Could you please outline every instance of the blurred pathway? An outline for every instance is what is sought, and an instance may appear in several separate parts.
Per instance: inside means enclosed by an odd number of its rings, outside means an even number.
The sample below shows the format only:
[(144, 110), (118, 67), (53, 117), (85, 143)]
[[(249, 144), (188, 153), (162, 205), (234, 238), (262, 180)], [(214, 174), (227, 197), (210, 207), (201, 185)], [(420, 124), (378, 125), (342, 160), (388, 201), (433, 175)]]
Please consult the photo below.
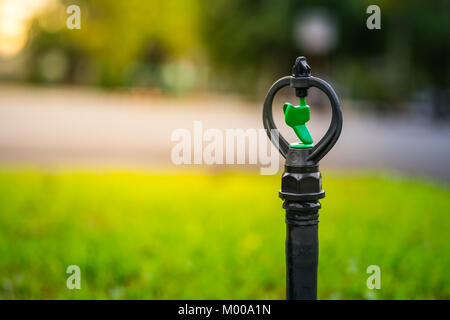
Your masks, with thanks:
[[(179, 168), (170, 162), (170, 150), (175, 143), (170, 140), (172, 131), (177, 128), (186, 128), (192, 131), (194, 120), (203, 120), (203, 128), (261, 128), (261, 106), (228, 97), (211, 97), (169, 98), (137, 92), (114, 93), (66, 88), (45, 88), (0, 86), (0, 163), (52, 166), (106, 166)], [(322, 167), (378, 168), (429, 176), (450, 182), (450, 126), (437, 126), (420, 119), (392, 118), (387, 119), (356, 113), (344, 108), (344, 129), (338, 144), (321, 163)], [(310, 126), (313, 136), (317, 137), (326, 131), (330, 115), (317, 114), (313, 112)], [(282, 131), (294, 141), (294, 136), (287, 130)], [(278, 123), (282, 121), (280, 112), (275, 115)]]

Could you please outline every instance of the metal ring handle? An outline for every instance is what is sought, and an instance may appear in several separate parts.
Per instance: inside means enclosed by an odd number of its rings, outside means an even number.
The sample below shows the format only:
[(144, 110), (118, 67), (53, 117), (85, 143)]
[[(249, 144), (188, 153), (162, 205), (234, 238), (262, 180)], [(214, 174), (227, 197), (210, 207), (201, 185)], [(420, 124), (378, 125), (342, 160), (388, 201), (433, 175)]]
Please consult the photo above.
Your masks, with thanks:
[[(339, 100), (333, 88), (326, 82), (320, 78), (312, 77), (296, 78), (298, 77), (287, 76), (276, 81), (269, 90), (263, 106), (263, 124), (269, 138), (285, 159), (289, 148), (289, 144), (285, 138), (280, 134), (274, 122), (273, 117), (272, 106), (275, 95), (280, 89), (289, 85), (295, 88), (299, 86), (291, 84), (301, 80), (302, 86), (308, 88), (313, 87), (317, 88), (326, 94), (331, 104), (332, 112), (332, 116), (330, 125), (327, 131), (317, 144), (313, 147), (311, 152), (307, 159), (308, 161), (319, 162), (330, 150), (335, 144), (341, 133), (343, 119), (342, 112)], [(272, 140), (272, 130), (276, 131), (279, 137), (279, 141)]]

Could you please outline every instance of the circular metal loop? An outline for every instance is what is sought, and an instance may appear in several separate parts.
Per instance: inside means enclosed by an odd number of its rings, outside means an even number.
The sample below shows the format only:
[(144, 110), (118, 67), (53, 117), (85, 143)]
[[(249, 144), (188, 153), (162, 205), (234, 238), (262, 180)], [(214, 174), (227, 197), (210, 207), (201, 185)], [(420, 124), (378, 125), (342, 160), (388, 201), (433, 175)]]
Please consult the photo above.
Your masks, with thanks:
[[(333, 88), (326, 82), (320, 78), (310, 77), (299, 78), (295, 77), (287, 76), (276, 81), (269, 90), (263, 106), (263, 124), (269, 138), (285, 159), (289, 148), (289, 144), (285, 138), (280, 134), (274, 122), (273, 117), (272, 106), (275, 95), (280, 89), (289, 85), (292, 87), (297, 88), (300, 79), (301, 86), (306, 88), (315, 87), (326, 94), (331, 104), (332, 112), (332, 116), (329, 128), (325, 134), (313, 148), (307, 160), (317, 163), (326, 155), (335, 144), (341, 133), (343, 119), (342, 112), (339, 100)], [(272, 138), (274, 132), (276, 136)]]

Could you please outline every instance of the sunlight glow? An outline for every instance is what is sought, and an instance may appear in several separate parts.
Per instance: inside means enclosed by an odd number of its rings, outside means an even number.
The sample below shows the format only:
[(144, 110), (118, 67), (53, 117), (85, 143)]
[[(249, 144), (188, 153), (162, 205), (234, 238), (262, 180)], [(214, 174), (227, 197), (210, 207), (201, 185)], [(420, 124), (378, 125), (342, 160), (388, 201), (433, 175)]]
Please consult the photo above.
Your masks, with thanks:
[(13, 56), (19, 53), (24, 47), (27, 41), (28, 33), (32, 19), (52, 1), (50, 0), (0, 0), (0, 56)]

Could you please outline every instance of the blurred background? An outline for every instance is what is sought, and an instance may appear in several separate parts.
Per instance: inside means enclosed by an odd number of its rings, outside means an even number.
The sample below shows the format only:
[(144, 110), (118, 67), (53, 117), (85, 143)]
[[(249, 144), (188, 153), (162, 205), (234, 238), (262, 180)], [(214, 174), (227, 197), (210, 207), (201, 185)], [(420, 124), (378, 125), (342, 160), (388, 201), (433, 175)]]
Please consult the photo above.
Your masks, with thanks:
[[(281, 202), (277, 197), (280, 176), (260, 177), (257, 165), (201, 166), (175, 165), (170, 161), (171, 135), (176, 128), (193, 129), (193, 121), (202, 120), (204, 128), (262, 128), (262, 103), (271, 83), (290, 73), (296, 56), (306, 55), (313, 74), (331, 83), (340, 98), (344, 113), (344, 129), (339, 142), (321, 163), (328, 197), (322, 201), (321, 245), (319, 299), (383, 299), (450, 298), (449, 253), (450, 108), (449, 103), (450, 57), (449, 1), (294, 1), (180, 0), (124, 1), (0, 0), (0, 298), (79, 298), (200, 299), (204, 298), (249, 299), (284, 298), (284, 225)], [(330, 121), (328, 102), (322, 94), (311, 89), (308, 98), (312, 116), (308, 125), (316, 141), (325, 133)], [(286, 88), (274, 102), (275, 117), (283, 135), (295, 141), (295, 135), (283, 126), (281, 106), (284, 101), (297, 102), (294, 93)], [(72, 291), (65, 287), (65, 268), (71, 264), (81, 265), (83, 289)], [(365, 268), (372, 264), (381, 265), (382, 290), (367, 290)], [(367, 6), (375, 4), (381, 8), (381, 29), (367, 29)], [(81, 29), (67, 28), (67, 8), (75, 3), (81, 10)]]

